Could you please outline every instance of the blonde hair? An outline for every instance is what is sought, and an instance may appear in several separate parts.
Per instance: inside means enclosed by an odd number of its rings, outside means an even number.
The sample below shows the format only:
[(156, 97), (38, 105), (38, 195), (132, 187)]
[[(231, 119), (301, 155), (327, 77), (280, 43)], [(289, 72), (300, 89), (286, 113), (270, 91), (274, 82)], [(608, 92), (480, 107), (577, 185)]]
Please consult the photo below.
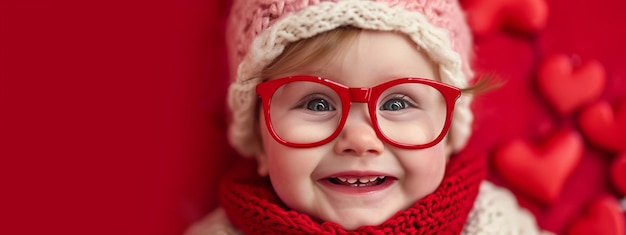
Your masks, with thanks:
[(284, 51), (265, 68), (261, 72), (259, 76), (265, 81), (280, 75), (284, 73), (288, 73), (296, 70), (307, 64), (318, 61), (325, 58), (335, 56), (348, 47), (355, 40), (362, 30), (354, 27), (340, 27), (333, 30), (318, 34), (312, 37), (294, 42), (287, 45)]
[[(346, 49), (357, 37), (363, 29), (347, 26), (339, 27), (333, 30), (318, 34), (318, 35), (291, 43), (286, 46), (282, 54), (277, 57), (257, 75), (264, 81), (278, 76), (282, 74), (292, 72), (309, 63), (315, 62), (321, 59), (339, 54), (341, 50)], [(493, 74), (487, 74), (477, 78), (474, 84), (462, 89), (462, 92), (467, 94), (470, 93), (476, 95), (495, 89), (501, 85), (501, 82), (494, 80), (498, 78)]]

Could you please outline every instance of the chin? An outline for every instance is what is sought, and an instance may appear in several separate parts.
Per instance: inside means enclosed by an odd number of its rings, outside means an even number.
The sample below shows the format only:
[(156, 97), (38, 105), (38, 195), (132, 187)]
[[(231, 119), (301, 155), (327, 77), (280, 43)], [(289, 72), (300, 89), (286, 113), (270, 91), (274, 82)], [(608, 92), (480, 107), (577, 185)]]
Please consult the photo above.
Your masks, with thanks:
[(358, 229), (359, 227), (366, 226), (376, 226), (381, 224), (387, 220), (388, 218), (383, 219), (381, 218), (363, 218), (351, 219), (341, 218), (339, 219), (343, 222), (337, 222), (342, 228), (346, 230), (351, 231)]

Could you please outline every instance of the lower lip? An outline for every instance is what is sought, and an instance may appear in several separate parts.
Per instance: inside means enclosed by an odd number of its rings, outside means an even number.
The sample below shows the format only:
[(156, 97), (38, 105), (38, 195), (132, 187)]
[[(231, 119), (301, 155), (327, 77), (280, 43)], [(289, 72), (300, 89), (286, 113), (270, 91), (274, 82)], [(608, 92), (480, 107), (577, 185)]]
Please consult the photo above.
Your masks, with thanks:
[(385, 190), (395, 183), (396, 179), (387, 178), (384, 182), (378, 185), (372, 186), (361, 186), (363, 187), (356, 186), (352, 186), (340, 185), (332, 183), (327, 179), (320, 180), (320, 183), (324, 186), (334, 191), (341, 193), (356, 195), (363, 194), (369, 194)]

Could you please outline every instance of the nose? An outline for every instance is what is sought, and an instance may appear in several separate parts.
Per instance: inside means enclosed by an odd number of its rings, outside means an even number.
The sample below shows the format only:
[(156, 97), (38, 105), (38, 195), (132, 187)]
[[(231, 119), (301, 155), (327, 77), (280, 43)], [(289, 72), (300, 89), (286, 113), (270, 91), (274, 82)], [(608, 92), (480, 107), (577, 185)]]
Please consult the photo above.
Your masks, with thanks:
[(336, 153), (341, 155), (364, 156), (379, 156), (384, 150), (384, 145), (381, 139), (379, 139), (375, 131), (368, 113), (367, 110), (367, 104), (363, 103), (356, 103), (358, 104), (353, 104), (350, 110), (345, 124), (334, 147)]

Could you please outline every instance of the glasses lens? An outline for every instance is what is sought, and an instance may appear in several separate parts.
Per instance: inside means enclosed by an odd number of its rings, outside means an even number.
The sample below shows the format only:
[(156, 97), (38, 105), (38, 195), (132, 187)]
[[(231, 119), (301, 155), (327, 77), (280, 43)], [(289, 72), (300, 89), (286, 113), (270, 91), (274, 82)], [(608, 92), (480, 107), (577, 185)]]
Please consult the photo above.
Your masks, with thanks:
[(342, 110), (340, 96), (333, 90), (325, 85), (313, 82), (301, 81), (295, 81), (283, 85), (276, 90), (272, 97), (270, 105), (270, 121), (277, 135), (282, 139), (288, 142), (299, 144), (307, 144), (317, 142), (325, 139), (332, 135), (336, 130), (341, 119)]
[(388, 138), (399, 143), (410, 145), (420, 145), (429, 143), (437, 138), (442, 131), (445, 123), (446, 115), (446, 105), (444, 96), (436, 89), (428, 85), (417, 83), (404, 83), (389, 88), (383, 92), (376, 102), (377, 121), (381, 132)]

